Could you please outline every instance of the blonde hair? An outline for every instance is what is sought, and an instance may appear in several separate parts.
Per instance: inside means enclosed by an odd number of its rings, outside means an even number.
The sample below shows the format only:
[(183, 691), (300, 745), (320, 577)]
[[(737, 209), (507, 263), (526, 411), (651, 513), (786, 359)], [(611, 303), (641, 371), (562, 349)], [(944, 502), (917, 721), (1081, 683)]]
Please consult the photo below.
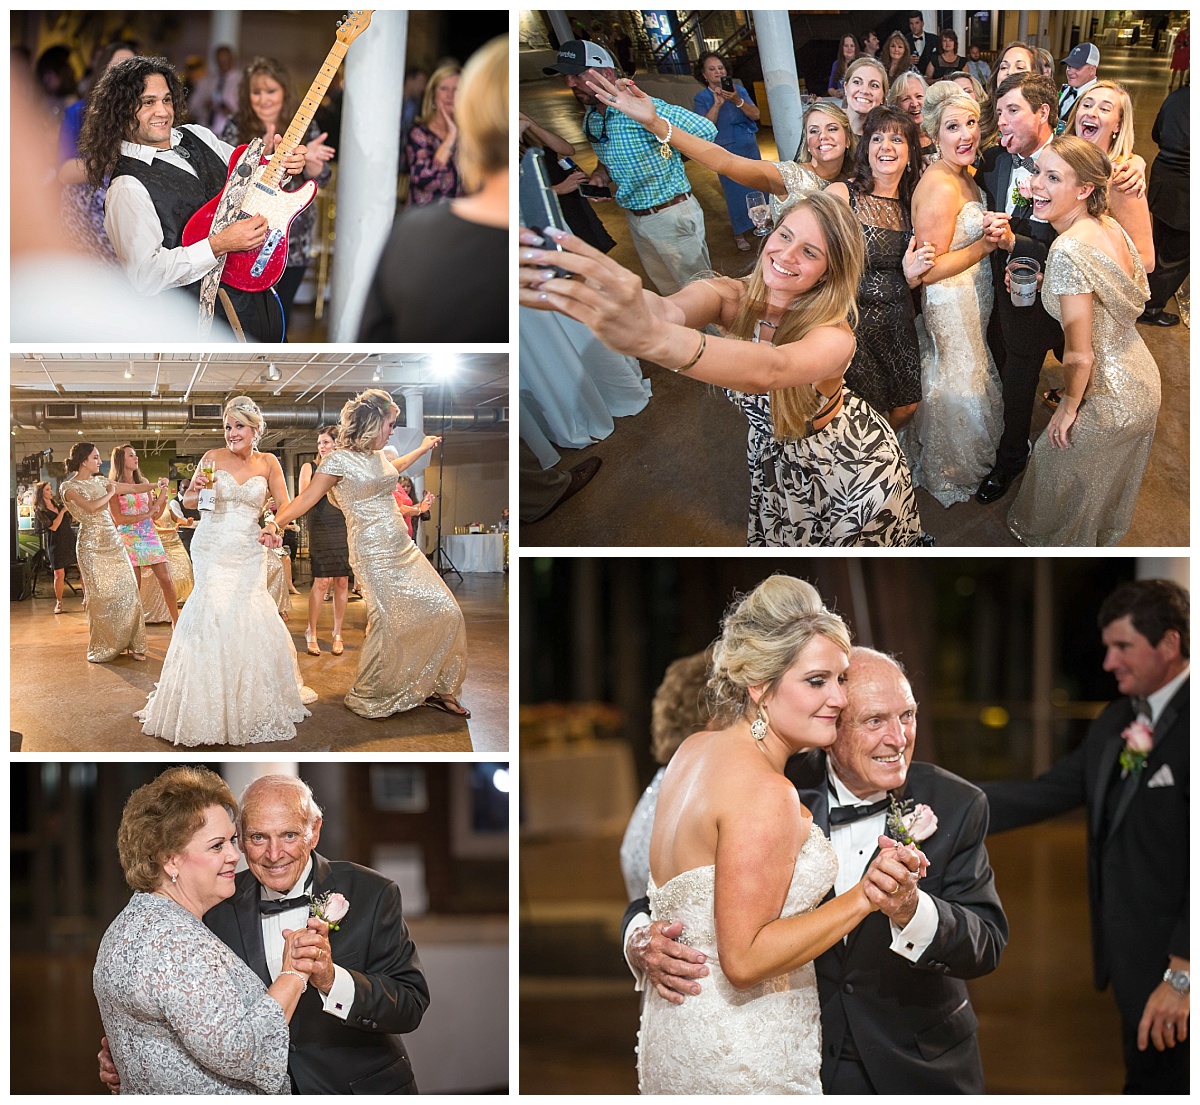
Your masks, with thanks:
[(343, 405), (336, 441), (337, 447), (356, 452), (372, 452), (372, 444), (378, 436), (387, 418), (393, 410), (399, 410), (388, 393), (380, 389), (368, 389)]
[(1089, 215), (1098, 217), (1106, 212), (1108, 183), (1112, 170), (1111, 162), (1105, 153), (1097, 146), (1073, 135), (1064, 134), (1053, 139), (1048, 147), (1065, 161), (1074, 174), (1080, 186), (1093, 185), (1093, 190), (1086, 198), (1086, 208)]
[[(451, 77), (461, 75), (462, 67), (456, 63), (441, 66), (434, 71), (429, 78), (423, 99), (421, 115), (415, 121), (426, 127), (437, 113), (436, 94), (439, 85)], [(457, 124), (457, 91), (456, 93), (455, 119)]]
[(828, 100), (823, 100), (812, 103), (803, 118), (801, 140), (795, 159), (799, 163), (811, 163), (811, 152), (808, 148), (806, 131), (810, 116), (815, 112), (823, 113), (841, 125), (845, 136), (846, 147), (843, 162), (843, 169), (853, 158), (856, 147), (856, 138), (851, 129), (849, 118), (844, 109), (838, 103)]
[(455, 117), (459, 131), (458, 168), (468, 192), (477, 190), (487, 177), (498, 173), (508, 166), (508, 73), (508, 36), (500, 35), (476, 51), (464, 67), (456, 98)]
[[(849, 324), (852, 330), (858, 323), (857, 291), (864, 264), (865, 247), (861, 223), (848, 205), (818, 191), (804, 196), (782, 211), (771, 233), (775, 233), (789, 216), (806, 207), (813, 212), (826, 243), (826, 274), (815, 288), (798, 296), (786, 310), (775, 332), (775, 347), (798, 341), (817, 326)], [(811, 384), (805, 384), (769, 392), (773, 432), (776, 440), (796, 440), (806, 435), (811, 417), (818, 411), (824, 401)], [(753, 340), (754, 327), (763, 316), (769, 296), (762, 274), (762, 252), (752, 274), (742, 279), (746, 290), (728, 335), (742, 340)]]
[(851, 646), (849, 630), (839, 616), (826, 609), (817, 590), (806, 581), (785, 575), (773, 575), (747, 594), (734, 599), (723, 618), (721, 635), (714, 646), (708, 683), (709, 701), (715, 722), (725, 727), (745, 716), (751, 706), (749, 687), (766, 685), (768, 695), (784, 674), (794, 665), (800, 652), (816, 637), (826, 637), (849, 656)]
[(979, 120), (982, 106), (956, 84), (948, 80), (939, 80), (929, 87), (925, 97), (922, 113), (922, 131), (936, 144), (942, 117), (945, 111), (952, 108), (966, 110), (974, 119)]
[(950, 73), (943, 79), (954, 83), (961, 79), (966, 79), (971, 86), (972, 90), (971, 94), (981, 106), (981, 115), (982, 113), (982, 107), (985, 97), (983, 86), (975, 76), (969, 72), (964, 70), (961, 70)]
[(266, 428), (266, 422), (261, 410), (255, 401), (248, 396), (240, 395), (229, 400), (224, 407), (222, 417), (223, 421), (228, 420), (232, 414), (245, 424), (254, 428), (254, 443), (256, 447)]
[(914, 71), (909, 71), (900, 75), (890, 87), (886, 101), (888, 106), (897, 106), (900, 100), (906, 93), (908, 85), (912, 80), (916, 80), (927, 94), (930, 86), (922, 75)]
[(887, 98), (889, 90), (889, 80), (887, 69), (879, 59), (868, 56), (863, 56), (856, 59), (847, 67), (843, 86), (859, 68), (870, 67), (876, 69), (881, 77), (883, 88), (883, 99), (881, 103), (887, 102)]
[(1134, 140), (1133, 105), (1129, 92), (1118, 82), (1108, 79), (1097, 81), (1075, 100), (1065, 124), (1065, 135), (1076, 135), (1076, 118), (1081, 104), (1084, 98), (1099, 89), (1110, 89), (1116, 93), (1121, 117), (1120, 123), (1114, 132), (1110, 148), (1105, 152), (1112, 162), (1117, 163), (1127, 160), (1133, 154)]

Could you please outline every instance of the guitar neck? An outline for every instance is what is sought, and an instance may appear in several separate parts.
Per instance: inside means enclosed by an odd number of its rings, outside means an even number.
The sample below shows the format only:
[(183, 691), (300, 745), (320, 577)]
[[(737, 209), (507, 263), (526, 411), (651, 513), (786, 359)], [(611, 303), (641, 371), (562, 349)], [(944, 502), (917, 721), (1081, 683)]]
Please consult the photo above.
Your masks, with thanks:
[(281, 183), (284, 175), (283, 158), (303, 143), (316, 112), (328, 90), (346, 54), (348, 46), (340, 42), (335, 42), (309, 89), (292, 121), (264, 171), (261, 180), (274, 188)]

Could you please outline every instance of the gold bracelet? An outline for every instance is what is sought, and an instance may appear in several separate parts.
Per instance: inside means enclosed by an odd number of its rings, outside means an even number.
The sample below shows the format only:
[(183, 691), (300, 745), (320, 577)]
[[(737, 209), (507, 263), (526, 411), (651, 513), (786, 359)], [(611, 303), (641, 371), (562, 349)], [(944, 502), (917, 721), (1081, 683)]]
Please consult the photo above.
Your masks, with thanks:
[(698, 349), (696, 353), (687, 363), (676, 369), (670, 369), (676, 373), (683, 373), (694, 367), (706, 350), (707, 334), (701, 331), (701, 341)]

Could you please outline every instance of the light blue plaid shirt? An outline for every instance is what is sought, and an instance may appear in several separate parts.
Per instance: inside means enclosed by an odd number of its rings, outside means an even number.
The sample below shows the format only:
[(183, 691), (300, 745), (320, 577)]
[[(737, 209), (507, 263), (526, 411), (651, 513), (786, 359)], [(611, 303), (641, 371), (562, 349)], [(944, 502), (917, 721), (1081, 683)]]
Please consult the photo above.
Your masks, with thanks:
[[(599, 160), (606, 166), (617, 188), (615, 200), (624, 209), (643, 210), (663, 204), (678, 195), (691, 190), (682, 155), (673, 150), (669, 160), (661, 157), (659, 140), (640, 124), (612, 108), (589, 108), (583, 119), (583, 130)], [(717, 128), (711, 121), (684, 108), (653, 98), (659, 116), (669, 121), (673, 126), (709, 141), (715, 141)]]

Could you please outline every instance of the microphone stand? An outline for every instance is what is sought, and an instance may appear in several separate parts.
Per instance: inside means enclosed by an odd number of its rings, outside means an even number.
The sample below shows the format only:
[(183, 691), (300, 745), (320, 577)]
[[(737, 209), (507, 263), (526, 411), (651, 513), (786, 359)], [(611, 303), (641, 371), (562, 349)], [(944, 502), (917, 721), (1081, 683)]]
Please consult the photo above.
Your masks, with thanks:
[(443, 577), (453, 572), (462, 583), (463, 577), (445, 551), (443, 541), (442, 526), (445, 492), (443, 476), (444, 470), (447, 386), (443, 381), (441, 390), (442, 438), (439, 451), (439, 486), (436, 551), (434, 569)]

